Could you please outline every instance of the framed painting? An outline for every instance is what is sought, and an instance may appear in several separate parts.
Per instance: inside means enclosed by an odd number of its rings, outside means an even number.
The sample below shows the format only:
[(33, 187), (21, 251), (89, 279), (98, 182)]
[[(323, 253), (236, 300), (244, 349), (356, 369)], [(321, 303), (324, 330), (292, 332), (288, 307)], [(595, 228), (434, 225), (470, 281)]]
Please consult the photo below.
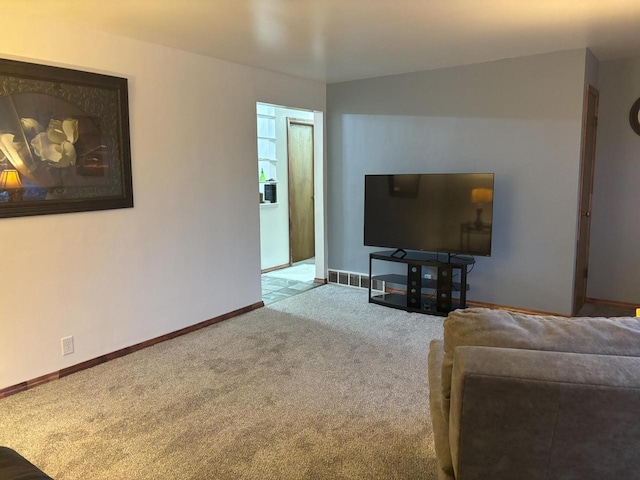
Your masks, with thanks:
[(68, 69), (0, 59), (0, 218), (133, 207), (127, 79)]

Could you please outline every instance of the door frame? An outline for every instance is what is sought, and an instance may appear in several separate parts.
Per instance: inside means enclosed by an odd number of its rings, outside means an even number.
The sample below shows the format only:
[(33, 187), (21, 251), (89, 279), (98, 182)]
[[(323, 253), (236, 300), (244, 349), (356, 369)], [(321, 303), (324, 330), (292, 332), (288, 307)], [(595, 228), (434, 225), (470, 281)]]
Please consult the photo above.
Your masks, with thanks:
[(287, 147), (287, 181), (288, 197), (289, 231), (289, 264), (293, 265), (292, 230), (292, 207), (293, 203), (291, 195), (291, 185), (292, 181), (291, 174), (291, 158), (290, 153), (291, 151), (289, 130), (291, 124), (305, 125), (311, 127), (311, 145), (312, 149), (311, 168), (312, 176), (311, 183), (313, 191), (312, 199), (313, 199), (314, 220), (313, 225), (314, 251), (314, 258), (316, 254), (315, 227), (315, 191), (316, 187), (315, 182), (315, 122), (310, 120), (287, 117), (286, 120)]
[[(588, 271), (590, 240), (591, 217), (595, 162), (595, 155), (597, 131), (599, 99), (599, 92), (592, 84), (586, 84), (584, 98), (582, 144), (580, 166), (577, 230), (576, 235), (576, 249), (572, 306), (572, 315), (577, 315), (578, 311), (584, 304), (587, 297)], [(591, 113), (594, 117), (593, 138), (588, 138), (588, 120)], [(595, 101), (593, 113), (589, 108), (589, 101), (590, 95), (594, 95)], [(590, 161), (590, 178), (585, 178), (585, 164)], [(591, 141), (591, 158), (586, 158), (587, 141)], [(587, 187), (589, 191), (587, 205), (583, 205), (584, 190)], [(588, 222), (585, 234), (581, 236), (582, 222)], [(585, 241), (584, 259), (581, 255), (581, 248)]]

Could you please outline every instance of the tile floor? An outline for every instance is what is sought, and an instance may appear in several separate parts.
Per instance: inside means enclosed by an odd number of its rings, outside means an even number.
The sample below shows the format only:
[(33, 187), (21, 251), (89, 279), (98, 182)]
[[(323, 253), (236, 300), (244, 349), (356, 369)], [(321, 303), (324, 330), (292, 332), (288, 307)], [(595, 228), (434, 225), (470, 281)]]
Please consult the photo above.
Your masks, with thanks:
[(262, 275), (262, 298), (265, 305), (273, 303), (279, 300), (293, 296), (321, 285), (314, 282), (315, 271), (314, 260), (313, 258), (295, 264), (290, 267), (270, 272)]

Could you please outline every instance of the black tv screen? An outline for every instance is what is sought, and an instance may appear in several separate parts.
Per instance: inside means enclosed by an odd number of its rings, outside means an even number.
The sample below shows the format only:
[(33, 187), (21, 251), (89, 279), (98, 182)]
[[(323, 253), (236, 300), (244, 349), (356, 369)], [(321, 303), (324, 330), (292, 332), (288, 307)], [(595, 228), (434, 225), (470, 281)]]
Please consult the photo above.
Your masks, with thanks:
[(364, 242), (365, 246), (387, 247), (396, 249), (490, 256), (492, 235), (494, 174), (490, 173), (475, 174), (421, 174), (365, 175)]

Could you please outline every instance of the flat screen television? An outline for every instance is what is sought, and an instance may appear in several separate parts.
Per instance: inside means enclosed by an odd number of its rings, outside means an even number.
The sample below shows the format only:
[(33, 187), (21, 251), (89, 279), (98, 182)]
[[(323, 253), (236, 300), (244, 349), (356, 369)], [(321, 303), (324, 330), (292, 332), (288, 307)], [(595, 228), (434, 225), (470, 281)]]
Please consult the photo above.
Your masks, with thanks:
[(494, 177), (493, 173), (409, 174), (365, 175), (364, 230), (364, 245), (370, 246), (409, 250), (417, 250), (442, 253), (490, 256), (492, 234)]

